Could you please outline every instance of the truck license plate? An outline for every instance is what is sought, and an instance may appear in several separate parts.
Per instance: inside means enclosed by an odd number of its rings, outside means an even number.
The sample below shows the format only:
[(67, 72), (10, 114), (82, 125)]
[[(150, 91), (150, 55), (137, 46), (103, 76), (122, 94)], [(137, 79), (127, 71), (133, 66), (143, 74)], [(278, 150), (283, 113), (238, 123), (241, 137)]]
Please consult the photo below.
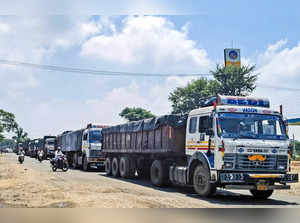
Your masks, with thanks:
[(262, 191), (267, 191), (268, 189), (266, 185), (257, 185), (257, 190)]

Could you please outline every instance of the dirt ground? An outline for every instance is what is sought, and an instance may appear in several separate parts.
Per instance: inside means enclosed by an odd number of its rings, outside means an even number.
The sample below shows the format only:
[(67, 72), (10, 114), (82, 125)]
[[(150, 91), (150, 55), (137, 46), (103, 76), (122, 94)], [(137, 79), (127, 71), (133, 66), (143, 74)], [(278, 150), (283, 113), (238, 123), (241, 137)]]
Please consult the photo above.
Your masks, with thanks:
[(116, 183), (110, 181), (104, 177), (99, 180), (99, 184), (89, 179), (77, 179), (77, 174), (89, 174), (70, 170), (66, 173), (59, 172), (55, 173), (51, 172), (49, 165), (44, 164), (48, 172), (42, 171), (27, 167), (28, 160), (33, 163), (35, 160), (25, 157), (25, 163), (21, 165), (16, 162), (16, 158), (12, 160), (4, 155), (0, 156), (0, 207), (65, 207), (63, 208), (80, 207), (129, 208), (140, 207), (138, 208), (191, 207), (206, 207), (206, 205), (191, 201), (181, 198), (164, 196), (152, 189), (144, 189), (140, 190), (138, 186), (133, 185), (129, 187), (127, 184), (122, 185), (116, 179)]
[[(179, 195), (173, 191), (161, 191), (156, 188), (149, 187), (106, 177), (96, 173), (88, 173), (71, 170), (66, 173), (59, 172), (55, 173), (51, 172), (48, 161), (42, 164), (32, 159), (26, 157), (25, 163), (21, 165), (16, 162), (16, 156), (1, 154), (0, 159), (0, 207), (78, 207), (131, 208), (137, 207), (142, 208), (163, 208), (186, 207), (216, 207), (215, 201), (227, 204), (227, 199), (218, 199), (213, 202), (209, 200), (196, 199), (191, 196), (187, 196), (183, 194)], [(295, 195), (300, 196), (300, 183), (293, 185), (291, 190), (287, 191), (276, 191), (275, 194)], [(300, 161), (297, 166), (293, 166), (293, 171), (300, 172)], [(238, 199), (237, 204), (241, 203)], [(33, 166), (28, 163), (32, 162)]]

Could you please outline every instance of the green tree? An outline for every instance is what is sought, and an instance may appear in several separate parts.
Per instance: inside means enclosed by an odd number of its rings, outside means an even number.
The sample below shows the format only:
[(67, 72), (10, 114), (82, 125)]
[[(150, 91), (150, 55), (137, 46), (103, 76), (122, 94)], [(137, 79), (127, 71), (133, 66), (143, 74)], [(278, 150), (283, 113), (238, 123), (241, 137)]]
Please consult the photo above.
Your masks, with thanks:
[(27, 138), (28, 134), (25, 132), (24, 132), (23, 128), (19, 127), (18, 127), (15, 132), (16, 136), (14, 136), (11, 138), (17, 141), (17, 143), (22, 142), (24, 142)]
[(134, 108), (125, 107), (127, 108), (123, 109), (119, 115), (123, 118), (127, 119), (129, 121), (136, 121), (149, 118), (156, 117), (151, 112), (139, 107), (138, 108), (132, 107)]
[(7, 112), (1, 109), (0, 110), (0, 141), (4, 139), (3, 133), (4, 131), (9, 132), (15, 130), (17, 127), (17, 123), (16, 123), (14, 114)]
[(214, 78), (212, 79), (201, 78), (190, 82), (184, 87), (177, 87), (174, 91), (170, 93), (169, 98), (172, 108), (172, 113), (178, 113), (185, 114), (201, 106), (201, 99), (215, 96), (218, 94), (224, 95), (241, 96), (245, 96), (250, 94), (256, 87), (255, 83), (257, 80), (258, 75), (254, 71), (256, 66), (244, 66), (240, 67), (232, 66), (228, 67), (217, 65), (215, 70), (210, 72)]
[(216, 88), (217, 86), (216, 92), (219, 94), (223, 95), (242, 96), (246, 96), (253, 92), (256, 88), (256, 82), (259, 74), (255, 73), (255, 66), (244, 66), (240, 67), (234, 66), (230, 66), (228, 67), (217, 65), (215, 70), (210, 72), (214, 77), (217, 83)]
[(187, 86), (183, 87), (179, 87), (174, 90), (174, 91), (170, 93), (169, 98), (172, 104), (172, 109), (173, 109), (172, 113), (176, 114), (179, 113), (183, 114), (187, 113), (192, 110), (200, 107), (201, 103), (201, 99), (216, 95), (215, 88), (216, 90), (217, 85), (216, 81), (212, 80), (209, 80), (205, 78), (199, 78), (201, 79), (194, 80), (187, 84)]

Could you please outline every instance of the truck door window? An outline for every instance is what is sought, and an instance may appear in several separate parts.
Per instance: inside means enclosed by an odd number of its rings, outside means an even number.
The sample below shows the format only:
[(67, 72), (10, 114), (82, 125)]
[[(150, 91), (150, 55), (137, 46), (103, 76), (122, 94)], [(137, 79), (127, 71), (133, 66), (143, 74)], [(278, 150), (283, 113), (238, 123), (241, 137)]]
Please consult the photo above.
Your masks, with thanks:
[(211, 125), (209, 116), (202, 116), (204, 117), (200, 117), (199, 122), (199, 131), (200, 133), (205, 132), (207, 132), (205, 131), (211, 127)]
[(88, 135), (86, 132), (83, 136), (83, 141), (87, 141)]
[(196, 133), (197, 121), (197, 117), (192, 117), (191, 119), (190, 117), (189, 128), (189, 133), (192, 133), (190, 134), (195, 133)]

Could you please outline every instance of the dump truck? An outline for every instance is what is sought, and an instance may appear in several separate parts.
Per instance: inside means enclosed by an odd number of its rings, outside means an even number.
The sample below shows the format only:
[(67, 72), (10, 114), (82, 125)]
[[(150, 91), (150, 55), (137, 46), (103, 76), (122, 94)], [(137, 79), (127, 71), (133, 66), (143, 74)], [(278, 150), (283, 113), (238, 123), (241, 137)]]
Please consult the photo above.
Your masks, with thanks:
[(55, 154), (54, 155), (55, 151), (56, 136), (44, 136), (42, 142), (41, 140), (41, 144), (42, 148), (41, 148), (44, 152), (44, 159), (49, 158), (53, 158)]
[(104, 168), (105, 163), (105, 159), (103, 154), (101, 150), (102, 148), (102, 135), (101, 130), (107, 126), (99, 125), (88, 124), (86, 128), (74, 131), (66, 131), (61, 134), (57, 136), (57, 140), (56, 147), (60, 146), (63, 153), (66, 155), (69, 165), (75, 168), (81, 167), (84, 171), (88, 171), (91, 168), (97, 168), (99, 169)]
[(262, 98), (226, 96), (219, 95), (209, 99), (201, 100), (201, 107), (192, 111), (187, 115), (167, 115), (110, 127), (102, 130), (103, 138), (103, 151), (106, 159), (105, 166), (106, 174), (118, 177), (128, 178), (137, 176), (149, 178), (154, 185), (159, 186), (174, 184), (173, 185), (191, 186), (200, 196), (209, 196), (215, 193), (217, 188), (249, 190), (255, 198), (266, 199), (271, 196), (275, 189), (290, 189), (289, 183), (298, 182), (298, 174), (290, 173), (291, 147), (282, 113), (271, 109), (269, 100)]

